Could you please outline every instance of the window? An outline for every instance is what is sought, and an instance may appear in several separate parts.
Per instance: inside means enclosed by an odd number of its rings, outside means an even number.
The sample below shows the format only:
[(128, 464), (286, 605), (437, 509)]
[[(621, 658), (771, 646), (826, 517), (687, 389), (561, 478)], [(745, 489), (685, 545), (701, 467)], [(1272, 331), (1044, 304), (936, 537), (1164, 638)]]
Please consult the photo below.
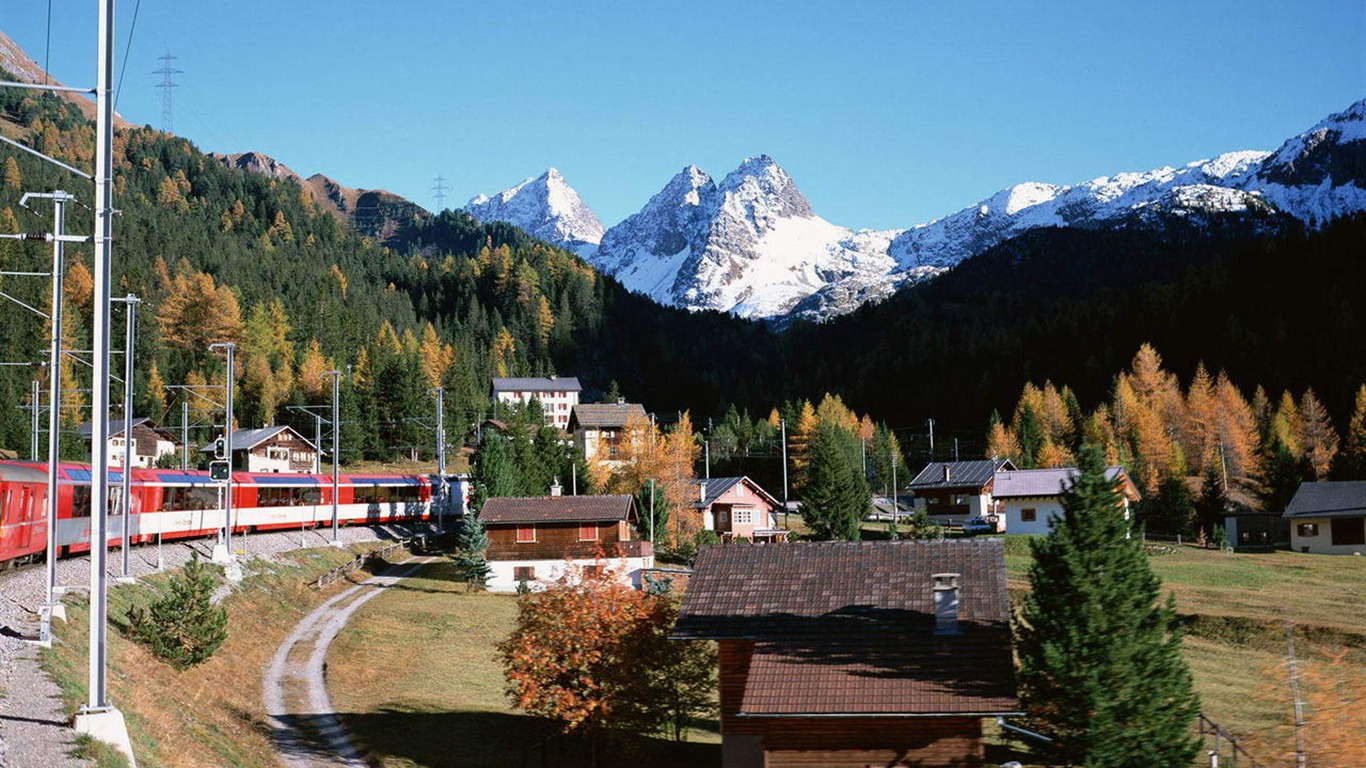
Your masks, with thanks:
[(1331, 524), (1332, 545), (1361, 545), (1366, 544), (1366, 518), (1359, 517), (1357, 518), (1343, 518), (1333, 519)]
[(514, 580), (520, 582), (529, 582), (536, 580), (535, 568), (531, 566), (516, 566), (513, 570)]
[(583, 568), (583, 576), (584, 580), (597, 579), (601, 574), (601, 566), (597, 565), (585, 565)]
[(745, 525), (753, 523), (753, 511), (749, 509), (734, 509), (732, 512), (732, 520), (734, 524), (740, 524)]
[(268, 459), (279, 461), (287, 461), (289, 457), (289, 452), (287, 448), (274, 446), (266, 448), (266, 455)]
[(594, 541), (598, 540), (598, 528), (596, 524), (590, 523), (584, 523), (579, 525), (579, 541)]
[(1297, 525), (1297, 534), (1301, 537), (1313, 537), (1318, 535), (1318, 525), (1314, 523), (1301, 523)]
[(516, 543), (532, 543), (536, 541), (536, 530), (534, 525), (518, 525), (516, 529)]
[(1025, 508), (1021, 510), (1021, 522), (1033, 522), (1037, 520), (1037, 513), (1035, 508)]

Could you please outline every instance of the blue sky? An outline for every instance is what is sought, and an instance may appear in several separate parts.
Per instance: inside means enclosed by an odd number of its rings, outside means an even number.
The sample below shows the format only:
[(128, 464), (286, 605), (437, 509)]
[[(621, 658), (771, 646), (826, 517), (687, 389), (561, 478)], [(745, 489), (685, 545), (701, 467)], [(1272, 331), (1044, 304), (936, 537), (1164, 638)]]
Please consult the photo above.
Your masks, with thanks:
[[(1273, 149), (1282, 141), (1366, 95), (1366, 2), (1197, 2), (741, 2), (421, 2), (144, 0), (139, 10), (118, 110), (133, 122), (160, 124), (157, 57), (169, 50), (184, 73), (175, 92), (175, 128), (207, 151), (264, 151), (305, 175), (323, 171), (347, 186), (388, 189), (432, 208), (432, 180), (441, 174), (449, 186), (448, 206), (507, 187), (554, 164), (609, 226), (635, 211), (685, 164), (696, 163), (718, 179), (749, 155), (769, 153), (791, 173), (820, 216), (849, 227), (903, 227), (948, 214), (1021, 180), (1072, 183), (1112, 173), (1179, 164), (1236, 149)], [(93, 82), (95, 2), (53, 0), (51, 70), (66, 83)], [(0, 29), (43, 62), (47, 4), (6, 0), (0, 8)], [(119, 49), (122, 56), (136, 0), (122, 0), (119, 10)]]

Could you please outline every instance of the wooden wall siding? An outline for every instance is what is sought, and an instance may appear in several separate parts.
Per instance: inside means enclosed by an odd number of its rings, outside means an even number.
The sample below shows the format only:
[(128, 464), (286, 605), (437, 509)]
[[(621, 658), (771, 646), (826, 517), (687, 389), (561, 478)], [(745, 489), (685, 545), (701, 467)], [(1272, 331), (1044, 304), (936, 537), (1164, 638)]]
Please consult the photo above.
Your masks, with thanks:
[(719, 687), (722, 734), (739, 733), (763, 733), (763, 721), (736, 717), (742, 701), (754, 645), (753, 641), (741, 640), (718, 640)]
[[(140, 424), (132, 429), (132, 434), (134, 442), (134, 456), (149, 456), (155, 458), (159, 441), (165, 439), (150, 428)], [(118, 458), (122, 459), (122, 451), (118, 451)]]
[(770, 768), (849, 768), (913, 766), (917, 768), (975, 766), (982, 764), (984, 757), (980, 718), (772, 718), (764, 719), (766, 764)]
[(487, 557), (494, 560), (550, 560), (567, 558), (591, 558), (601, 550), (604, 555), (611, 556), (616, 552), (615, 544), (623, 540), (621, 527), (616, 521), (606, 521), (593, 524), (598, 528), (598, 541), (579, 541), (580, 523), (536, 523), (536, 542), (520, 543), (516, 541), (517, 526), (512, 524), (488, 524), (487, 534), (490, 542)]

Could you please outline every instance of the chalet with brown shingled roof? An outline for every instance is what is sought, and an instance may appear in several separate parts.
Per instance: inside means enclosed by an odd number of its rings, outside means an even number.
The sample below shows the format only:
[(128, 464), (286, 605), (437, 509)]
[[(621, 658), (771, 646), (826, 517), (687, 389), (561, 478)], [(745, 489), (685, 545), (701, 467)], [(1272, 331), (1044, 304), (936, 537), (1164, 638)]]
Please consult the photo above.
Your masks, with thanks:
[(721, 724), (724, 768), (842, 768), (980, 765), (984, 758), (982, 719), (1020, 713), (1015, 688), (1003, 548), (999, 539), (934, 541), (789, 543), (708, 547), (700, 553), (672, 636), (676, 639), (713, 639), (719, 644)]
[(636, 533), (637, 514), (634, 497), (629, 495), (561, 496), (555, 486), (550, 497), (497, 497), (486, 500), (478, 516), (487, 529), (489, 544), (486, 556), (491, 569), (489, 589), (493, 591), (514, 591), (522, 581), (532, 588), (591, 569), (611, 570), (623, 582), (640, 587), (640, 571), (654, 567), (652, 542), (640, 540)]

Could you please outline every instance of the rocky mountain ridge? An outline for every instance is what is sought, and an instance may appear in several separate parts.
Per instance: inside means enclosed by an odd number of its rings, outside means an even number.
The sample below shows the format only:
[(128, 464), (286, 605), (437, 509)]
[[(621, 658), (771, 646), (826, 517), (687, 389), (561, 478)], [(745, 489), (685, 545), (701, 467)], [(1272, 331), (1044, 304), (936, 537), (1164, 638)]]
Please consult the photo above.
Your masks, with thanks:
[(816, 215), (787, 172), (766, 155), (747, 159), (718, 184), (696, 165), (682, 169), (636, 213), (602, 233), (594, 249), (591, 230), (578, 229), (569, 241), (558, 235), (568, 221), (589, 218), (578, 194), (562, 193), (574, 205), (530, 204), (547, 196), (525, 198), (519, 193), (536, 179), (501, 194), (511, 200), (526, 199), (521, 207), (489, 205), (487, 198), (478, 198), (466, 209), (482, 220), (504, 220), (573, 249), (631, 289), (666, 304), (693, 309), (714, 309), (748, 317), (823, 320), (884, 297), (903, 286), (932, 276), (1021, 233), (1043, 227), (1109, 228), (1197, 223), (1219, 217), (1254, 217), (1269, 222), (1285, 214), (1313, 225), (1366, 207), (1366, 99), (1285, 141), (1276, 151), (1237, 151), (1182, 166), (1102, 177), (1074, 185), (1028, 182), (1015, 185), (947, 216), (902, 230), (857, 230), (833, 224)]

